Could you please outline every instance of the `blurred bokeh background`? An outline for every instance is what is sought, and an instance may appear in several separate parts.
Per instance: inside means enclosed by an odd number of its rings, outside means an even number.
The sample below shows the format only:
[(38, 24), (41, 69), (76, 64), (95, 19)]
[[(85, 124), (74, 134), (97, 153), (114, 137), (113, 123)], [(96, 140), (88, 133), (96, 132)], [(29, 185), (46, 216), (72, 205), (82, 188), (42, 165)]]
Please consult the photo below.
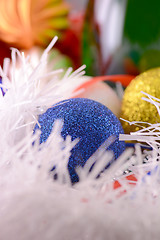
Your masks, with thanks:
[(135, 75), (148, 69), (155, 67), (160, 66), (160, 29), (159, 25), (160, 19), (160, 1), (156, 0), (152, 3), (145, 0), (61, 0), (33, 0), (27, 1), (23, 0), (19, 1), (13, 0), (0, 0), (0, 7), (1, 11), (0, 20), (0, 62), (2, 65), (4, 57), (10, 57), (10, 47), (15, 47), (23, 51), (32, 53), (32, 51), (39, 56), (42, 51), (49, 43), (54, 36), (58, 34), (59, 40), (55, 46), (55, 55), (52, 51), (51, 62), (54, 57), (54, 66), (67, 68), (70, 64), (75, 69), (84, 64), (87, 66), (86, 73), (91, 76), (125, 73)]

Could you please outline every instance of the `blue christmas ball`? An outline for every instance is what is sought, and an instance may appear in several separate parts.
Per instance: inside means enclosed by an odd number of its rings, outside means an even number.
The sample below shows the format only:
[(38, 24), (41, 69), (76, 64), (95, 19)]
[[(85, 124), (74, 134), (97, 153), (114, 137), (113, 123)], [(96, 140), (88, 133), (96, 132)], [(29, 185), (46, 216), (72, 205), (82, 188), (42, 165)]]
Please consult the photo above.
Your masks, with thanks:
[[(113, 151), (115, 159), (117, 159), (125, 149), (125, 144), (123, 141), (119, 141), (119, 134), (123, 134), (123, 130), (119, 120), (107, 107), (95, 101), (89, 99), (83, 98), (73, 98), (61, 102), (61, 104), (56, 105), (49, 109), (43, 114), (39, 116), (39, 123), (41, 127), (40, 143), (45, 142), (51, 133), (54, 121), (58, 119), (63, 119), (64, 123), (61, 134), (64, 140), (68, 134), (72, 137), (72, 140), (79, 138), (78, 144), (72, 149), (71, 156), (68, 163), (68, 168), (70, 175), (72, 183), (79, 181), (78, 176), (75, 171), (76, 166), (84, 166), (86, 162), (89, 158), (102, 144), (106, 139), (111, 136), (115, 136), (116, 140), (106, 149)], [(34, 131), (39, 128), (36, 124)]]

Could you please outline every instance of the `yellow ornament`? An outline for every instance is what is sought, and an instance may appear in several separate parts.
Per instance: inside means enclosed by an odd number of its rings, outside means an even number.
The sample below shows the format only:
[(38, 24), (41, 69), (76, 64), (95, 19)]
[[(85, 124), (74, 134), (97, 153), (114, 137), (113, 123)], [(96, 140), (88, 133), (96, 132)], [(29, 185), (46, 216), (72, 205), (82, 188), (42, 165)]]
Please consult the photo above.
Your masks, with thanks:
[[(131, 82), (125, 90), (122, 102), (122, 107), (121, 118), (122, 118), (131, 122), (136, 121), (152, 123), (155, 123), (160, 122), (160, 117), (155, 106), (141, 98), (146, 96), (140, 91), (142, 91), (151, 95), (157, 98), (160, 98), (160, 68), (156, 68), (145, 72), (141, 74), (131, 81)], [(141, 129), (142, 128), (134, 125), (129, 125), (129, 123), (122, 121), (122, 123), (125, 133), (127, 133)], [(146, 126), (145, 124), (142, 126)]]
[(5, 42), (13, 46), (13, 47), (17, 47), (21, 49), (28, 49), (35, 45), (47, 46), (48, 44), (55, 35), (60, 35), (62, 31), (66, 29), (69, 25), (68, 18), (69, 9), (68, 5), (65, 1), (61, 0), (0, 0), (0, 8), (1, 12), (0, 17), (0, 40)]

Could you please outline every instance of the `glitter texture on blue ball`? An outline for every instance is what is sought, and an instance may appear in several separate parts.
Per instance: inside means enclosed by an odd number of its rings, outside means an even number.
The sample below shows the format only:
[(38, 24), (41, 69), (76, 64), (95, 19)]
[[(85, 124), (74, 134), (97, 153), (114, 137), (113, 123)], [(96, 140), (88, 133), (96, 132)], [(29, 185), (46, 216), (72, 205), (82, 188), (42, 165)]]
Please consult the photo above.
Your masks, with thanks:
[[(76, 173), (75, 168), (78, 166), (84, 166), (86, 162), (93, 154), (102, 144), (107, 139), (111, 136), (115, 136), (116, 140), (106, 149), (113, 151), (115, 159), (117, 159), (125, 149), (125, 144), (123, 141), (119, 141), (119, 134), (124, 133), (120, 122), (116, 116), (105, 106), (95, 101), (89, 99), (83, 98), (73, 98), (60, 102), (61, 104), (56, 105), (49, 109), (43, 114), (39, 116), (39, 123), (41, 127), (40, 143), (45, 142), (49, 136), (52, 130), (53, 125), (55, 120), (59, 119), (63, 119), (64, 123), (61, 134), (64, 140), (68, 134), (72, 137), (72, 140), (79, 138), (78, 144), (72, 149), (68, 164), (68, 168), (70, 175), (72, 183), (78, 182), (78, 176)], [(36, 124), (34, 131), (39, 128)]]
[[(5, 94), (5, 93), (2, 87), (0, 87), (0, 89), (2, 93), (3, 97)], [(2, 78), (0, 78), (0, 84), (2, 84)]]

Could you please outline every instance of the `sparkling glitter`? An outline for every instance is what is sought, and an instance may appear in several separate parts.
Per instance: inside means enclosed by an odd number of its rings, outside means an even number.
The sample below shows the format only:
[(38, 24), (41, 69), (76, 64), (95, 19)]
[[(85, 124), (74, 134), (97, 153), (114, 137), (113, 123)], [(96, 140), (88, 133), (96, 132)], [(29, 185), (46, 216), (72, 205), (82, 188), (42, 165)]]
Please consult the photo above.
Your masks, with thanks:
[[(78, 177), (75, 171), (75, 166), (84, 166), (84, 165), (88, 159), (108, 137), (113, 135), (116, 136), (115, 142), (110, 145), (108, 149), (112, 150), (114, 152), (115, 160), (124, 151), (125, 147), (124, 142), (119, 142), (119, 134), (123, 132), (122, 126), (117, 118), (108, 108), (101, 104), (97, 102), (88, 99), (80, 98), (75, 98), (64, 101), (57, 105), (47, 110), (44, 114), (40, 115), (39, 120), (39, 125), (40, 123), (42, 133), (40, 137), (40, 143), (46, 141), (51, 132), (53, 124), (56, 119), (64, 119), (64, 125), (61, 133), (64, 139), (65, 139), (68, 134), (72, 137), (72, 140), (79, 138), (80, 140), (76, 146), (72, 150), (72, 154), (69, 160), (68, 168), (69, 170), (72, 182), (78, 182)], [(36, 125), (35, 130), (39, 127)]]
[[(133, 80), (132, 81), (126, 89), (124, 95), (122, 103), (122, 110), (121, 117), (132, 122), (133, 121), (139, 121), (144, 122), (155, 123), (160, 122), (160, 116), (159, 116), (156, 108), (154, 105), (142, 100), (142, 97), (146, 97), (140, 92), (142, 91), (151, 95), (155, 97), (160, 98), (160, 68), (156, 68), (143, 73), (138, 76)], [(123, 127), (125, 132), (128, 133), (132, 131), (136, 131), (140, 128), (132, 124), (131, 126), (126, 122), (122, 122)]]

